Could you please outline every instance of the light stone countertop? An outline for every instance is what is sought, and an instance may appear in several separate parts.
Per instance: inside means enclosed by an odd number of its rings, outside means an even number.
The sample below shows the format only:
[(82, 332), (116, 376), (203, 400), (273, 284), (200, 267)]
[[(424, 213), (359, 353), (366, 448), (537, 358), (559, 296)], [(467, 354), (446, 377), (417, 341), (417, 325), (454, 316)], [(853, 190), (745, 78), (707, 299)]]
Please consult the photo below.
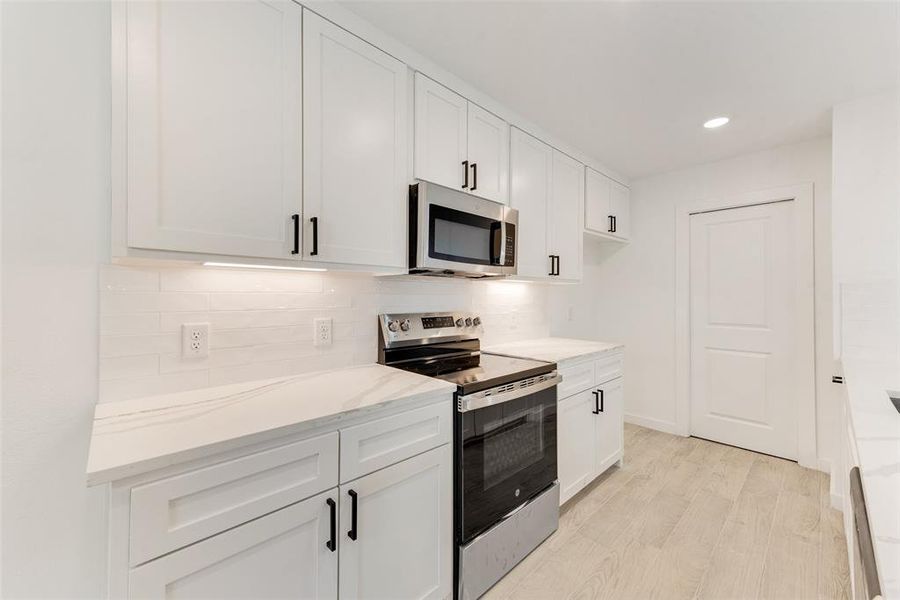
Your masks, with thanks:
[(900, 414), (891, 403), (887, 390), (900, 392), (900, 363), (844, 359), (842, 363), (849, 401), (850, 418), (856, 443), (863, 488), (883, 597), (892, 600), (900, 600)]
[(96, 405), (87, 469), (87, 484), (93, 485), (135, 475), (275, 437), (336, 424), (351, 417), (401, 404), (414, 408), (416, 403), (436, 400), (445, 395), (449, 403), (456, 386), (444, 381), (376, 364), (221, 386), (118, 402), (103, 403)]
[(624, 349), (624, 345), (619, 343), (611, 343), (577, 339), (549, 337), (493, 345), (483, 348), (485, 352), (548, 362), (563, 363), (567, 361)]

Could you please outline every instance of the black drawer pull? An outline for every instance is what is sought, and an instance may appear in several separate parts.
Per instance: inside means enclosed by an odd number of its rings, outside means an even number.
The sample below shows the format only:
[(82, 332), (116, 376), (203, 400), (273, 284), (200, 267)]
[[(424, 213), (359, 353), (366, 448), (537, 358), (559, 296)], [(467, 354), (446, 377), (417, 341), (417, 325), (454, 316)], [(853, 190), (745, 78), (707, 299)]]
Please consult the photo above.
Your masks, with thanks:
[(313, 230), (312, 251), (310, 252), (310, 256), (316, 256), (318, 253), (318, 217), (311, 217), (310, 220)]
[(476, 163), (472, 163), (471, 168), (472, 166), (473, 176), (473, 183), (471, 189), (474, 192), (477, 188), (477, 165)]
[(293, 248), (291, 254), (295, 255), (300, 253), (300, 214), (294, 214), (291, 216), (293, 223)]
[(467, 189), (469, 185), (469, 162), (470, 161), (466, 160), (461, 162), (464, 169), (464, 182), (461, 189)]
[(604, 389), (600, 389), (591, 392), (595, 397), (595, 407), (592, 411), (593, 414), (599, 414), (604, 412)]
[(335, 499), (329, 498), (325, 501), (329, 507), (330, 515), (330, 539), (326, 542), (326, 546), (331, 552), (335, 552), (336, 548), (336, 504)]
[(348, 533), (348, 537), (353, 540), (357, 540), (357, 519), (358, 497), (357, 493), (352, 489), (347, 492), (351, 499), (351, 527)]

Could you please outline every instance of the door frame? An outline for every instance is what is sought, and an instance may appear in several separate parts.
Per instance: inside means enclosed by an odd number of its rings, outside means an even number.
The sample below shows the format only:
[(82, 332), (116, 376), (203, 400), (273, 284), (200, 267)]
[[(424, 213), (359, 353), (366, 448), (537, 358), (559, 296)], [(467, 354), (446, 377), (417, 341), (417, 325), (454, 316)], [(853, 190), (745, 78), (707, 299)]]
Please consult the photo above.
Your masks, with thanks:
[(795, 201), (795, 214), (793, 236), (795, 255), (799, 269), (795, 289), (798, 300), (797, 346), (802, 349), (796, 368), (798, 441), (798, 461), (801, 466), (818, 469), (815, 361), (814, 190), (812, 182), (793, 185), (685, 203), (676, 206), (675, 257), (675, 332), (676, 428), (684, 436), (690, 436), (690, 342), (690, 216), (695, 214), (786, 201)]

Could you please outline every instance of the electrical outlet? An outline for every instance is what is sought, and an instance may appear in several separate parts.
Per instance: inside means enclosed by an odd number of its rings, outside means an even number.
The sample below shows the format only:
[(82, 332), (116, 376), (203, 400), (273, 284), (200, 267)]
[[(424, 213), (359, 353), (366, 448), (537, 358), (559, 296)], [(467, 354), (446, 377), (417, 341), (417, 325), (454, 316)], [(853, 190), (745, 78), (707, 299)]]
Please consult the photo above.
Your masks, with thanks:
[(203, 358), (208, 357), (209, 351), (209, 323), (184, 323), (182, 326), (182, 354), (183, 358)]
[(314, 320), (314, 346), (327, 346), (332, 344), (332, 318), (320, 318)]

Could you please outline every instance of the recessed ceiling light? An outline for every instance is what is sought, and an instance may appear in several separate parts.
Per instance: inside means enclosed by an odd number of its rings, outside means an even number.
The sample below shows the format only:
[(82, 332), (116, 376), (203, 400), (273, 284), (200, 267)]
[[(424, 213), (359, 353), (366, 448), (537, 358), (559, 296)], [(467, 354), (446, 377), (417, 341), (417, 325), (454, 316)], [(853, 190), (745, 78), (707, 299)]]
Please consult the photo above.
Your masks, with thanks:
[(718, 128), (728, 123), (730, 119), (727, 117), (716, 117), (705, 122), (703, 126), (708, 129)]

